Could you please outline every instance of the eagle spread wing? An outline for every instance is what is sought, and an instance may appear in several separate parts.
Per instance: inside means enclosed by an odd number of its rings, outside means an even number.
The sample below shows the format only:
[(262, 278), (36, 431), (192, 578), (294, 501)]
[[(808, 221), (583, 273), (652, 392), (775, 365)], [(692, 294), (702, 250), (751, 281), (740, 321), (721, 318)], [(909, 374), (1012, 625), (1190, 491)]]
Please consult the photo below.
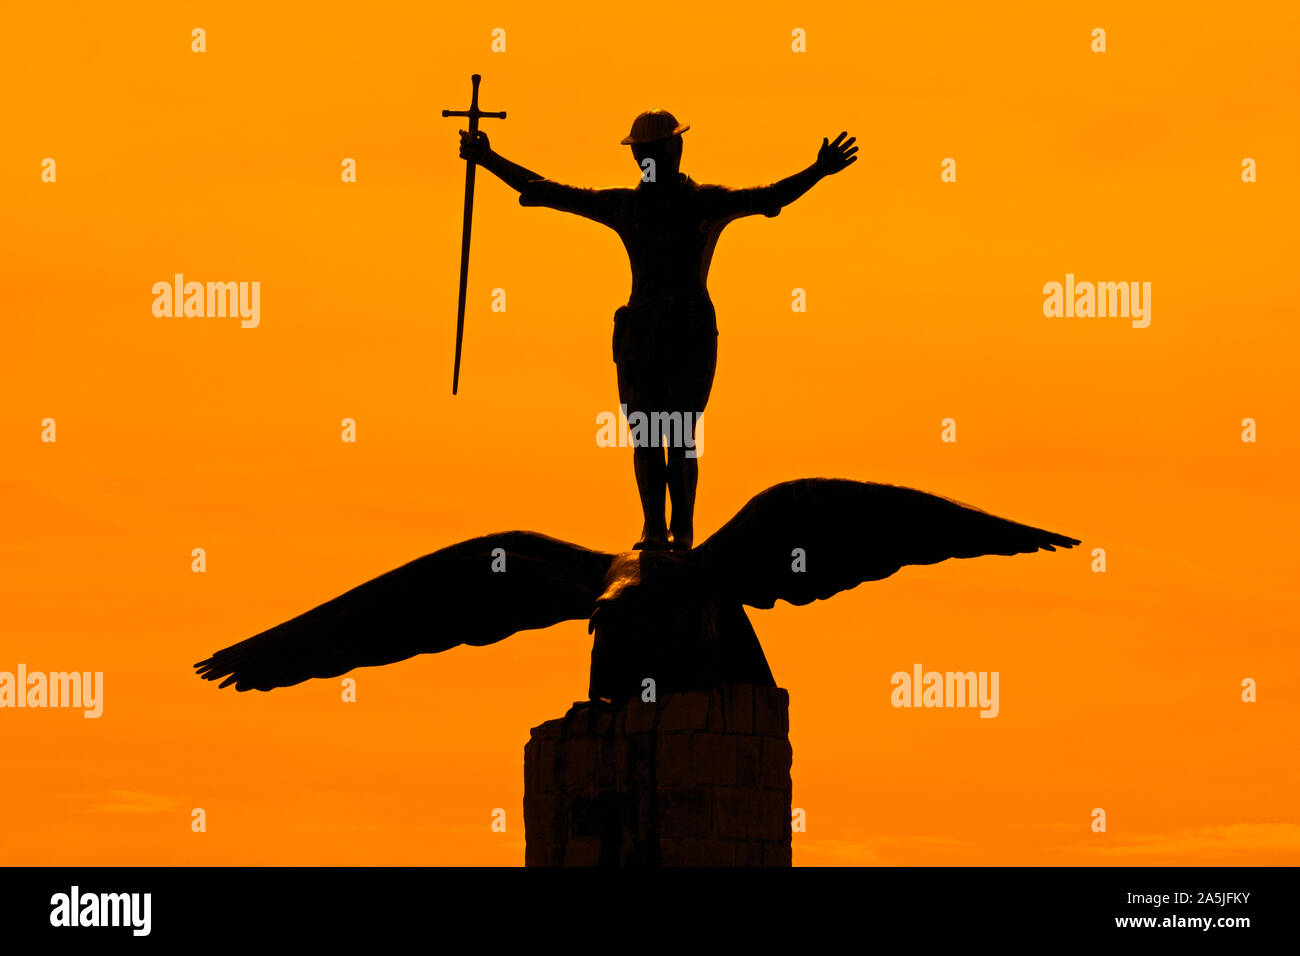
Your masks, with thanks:
[(613, 556), (534, 533), (518, 531), (484, 536), (450, 546), (410, 562), (271, 629), (219, 651), (194, 666), (205, 680), (222, 680), (221, 688), (233, 683), (238, 691), (290, 686), (312, 678), (335, 677), (356, 667), (389, 664), (418, 654), (443, 651), (462, 644), (485, 645), (499, 641), (518, 631), (546, 627), (563, 620), (589, 618)]
[(778, 484), (760, 493), (698, 549), (722, 588), (745, 605), (770, 609), (779, 598), (799, 606), (895, 573), (905, 565), (930, 565), (947, 559), (992, 555), (1016, 555), (1076, 546), (1079, 540), (1000, 518), (966, 505), (909, 488), (839, 479), (803, 479)]

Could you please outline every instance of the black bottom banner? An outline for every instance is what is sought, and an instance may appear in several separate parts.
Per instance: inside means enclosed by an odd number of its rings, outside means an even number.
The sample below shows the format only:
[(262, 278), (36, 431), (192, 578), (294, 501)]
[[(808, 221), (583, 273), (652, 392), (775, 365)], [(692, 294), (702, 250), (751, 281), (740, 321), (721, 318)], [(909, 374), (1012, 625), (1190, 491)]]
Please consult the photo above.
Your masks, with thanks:
[(621, 872), (391, 868), (13, 868), (0, 871), (0, 927), (7, 942), (36, 937), (88, 947), (185, 943), (210, 937), (336, 943), (348, 938), (378, 943), (464, 932), (494, 938), (512, 935), (616, 940), (622, 935), (678, 939), (762, 937), (773, 931), (808, 933), (810, 945), (834, 932), (865, 942), (899, 936), (925, 944), (941, 939), (1045, 941), (1129, 937), (1138, 944), (1179, 947), (1203, 941), (1229, 946), (1296, 937), (1296, 870), (1289, 868), (1141, 868), (797, 869), (781, 871), (625, 870)]

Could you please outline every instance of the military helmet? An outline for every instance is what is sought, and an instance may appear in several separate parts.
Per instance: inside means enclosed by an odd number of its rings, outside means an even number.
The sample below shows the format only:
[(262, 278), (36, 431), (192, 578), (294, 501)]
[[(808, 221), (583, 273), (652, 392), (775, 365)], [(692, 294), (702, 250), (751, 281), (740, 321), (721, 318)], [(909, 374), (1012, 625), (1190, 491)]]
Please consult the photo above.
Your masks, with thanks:
[(641, 113), (633, 122), (630, 133), (620, 142), (624, 145), (641, 145), (667, 139), (675, 135), (679, 135), (689, 129), (689, 125), (678, 122), (675, 116), (667, 111), (655, 108)]

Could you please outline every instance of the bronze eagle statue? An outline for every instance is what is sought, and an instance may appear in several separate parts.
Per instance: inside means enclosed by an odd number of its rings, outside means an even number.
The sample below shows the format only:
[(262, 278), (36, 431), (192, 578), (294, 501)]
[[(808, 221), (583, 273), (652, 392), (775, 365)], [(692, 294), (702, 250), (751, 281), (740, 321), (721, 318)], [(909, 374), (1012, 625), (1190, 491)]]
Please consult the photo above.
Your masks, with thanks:
[(1077, 546), (1080, 540), (1011, 521), (945, 498), (904, 487), (840, 479), (811, 478), (784, 482), (762, 492), (705, 542), (689, 551), (600, 552), (525, 530), (491, 534), (443, 548), (386, 573), (292, 619), (220, 651), (194, 665), (199, 677), (241, 690), (270, 690), (464, 645), (489, 645), (520, 631), (544, 628), (564, 620), (587, 619), (594, 637), (589, 692), (591, 700), (620, 701), (640, 692), (644, 678), (654, 678), (660, 693), (710, 689), (731, 682), (774, 687), (775, 681), (743, 606), (770, 608), (780, 599), (799, 606), (891, 575), (908, 565), (929, 565), (953, 558), (1025, 554)]

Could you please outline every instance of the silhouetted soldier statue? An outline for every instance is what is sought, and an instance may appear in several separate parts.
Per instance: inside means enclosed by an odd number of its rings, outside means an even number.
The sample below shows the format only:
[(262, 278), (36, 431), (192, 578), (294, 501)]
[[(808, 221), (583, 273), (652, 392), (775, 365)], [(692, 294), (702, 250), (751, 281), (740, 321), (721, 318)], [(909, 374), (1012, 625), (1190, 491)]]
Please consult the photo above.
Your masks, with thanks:
[[(696, 421), (705, 408), (713, 381), (717, 355), (717, 319), (705, 284), (714, 248), (723, 227), (735, 219), (761, 213), (771, 218), (827, 175), (841, 171), (856, 160), (855, 139), (842, 132), (832, 143), (824, 139), (814, 163), (804, 170), (768, 186), (739, 189), (699, 184), (680, 171), (682, 135), (689, 127), (664, 110), (653, 109), (639, 115), (622, 143), (630, 146), (643, 178), (636, 188), (589, 189), (558, 184), (493, 152), (485, 133), (461, 131), (460, 156), (481, 165), (518, 191), (521, 205), (550, 207), (592, 219), (617, 231), (629, 254), (633, 282), (628, 303), (615, 312), (613, 340), (620, 403), (629, 416), (639, 412), (647, 422), (682, 424), (679, 432), (655, 435), (634, 449), (634, 468), (644, 519), (642, 534), (634, 549), (690, 550), (693, 542), (693, 512), (699, 465), (693, 453)], [(671, 534), (664, 515), (666, 487), (672, 502)]]

